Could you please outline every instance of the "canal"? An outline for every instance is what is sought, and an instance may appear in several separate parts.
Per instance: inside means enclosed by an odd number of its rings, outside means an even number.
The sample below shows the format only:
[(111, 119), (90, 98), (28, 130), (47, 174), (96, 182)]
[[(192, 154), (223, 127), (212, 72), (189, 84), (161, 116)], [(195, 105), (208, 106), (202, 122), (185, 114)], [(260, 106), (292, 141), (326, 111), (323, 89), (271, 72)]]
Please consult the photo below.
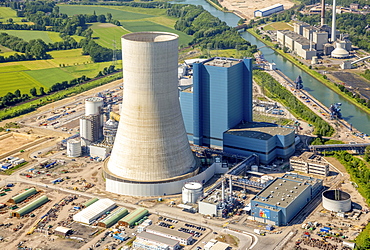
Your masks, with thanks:
[[(248, 32), (245, 32), (240, 35), (252, 44), (257, 46), (258, 48), (262, 47), (260, 50), (263, 54), (265, 59), (270, 62), (275, 62), (278, 69), (284, 73), (289, 78), (294, 81), (298, 75), (301, 75), (303, 81), (304, 89), (308, 92), (324, 105), (328, 107), (333, 103), (342, 103), (342, 115), (344, 120), (351, 124), (358, 130), (367, 134), (370, 134), (370, 115), (360, 109), (327, 87), (283, 57), (268, 47), (264, 47), (264, 44)], [(203, 6), (203, 8), (221, 20), (226, 22), (229, 26), (235, 27), (240, 19), (239, 17), (232, 13), (225, 13), (218, 10), (204, 0), (178, 0), (171, 3), (184, 3)]]

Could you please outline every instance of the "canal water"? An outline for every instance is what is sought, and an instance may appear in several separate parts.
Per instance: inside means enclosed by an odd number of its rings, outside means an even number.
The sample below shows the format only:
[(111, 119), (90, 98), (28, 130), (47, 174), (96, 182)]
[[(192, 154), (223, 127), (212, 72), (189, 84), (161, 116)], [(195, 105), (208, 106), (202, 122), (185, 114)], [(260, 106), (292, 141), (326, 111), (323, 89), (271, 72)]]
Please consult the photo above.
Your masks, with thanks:
[[(265, 59), (270, 62), (275, 62), (278, 69), (284, 73), (289, 78), (294, 81), (298, 75), (301, 75), (303, 81), (304, 89), (328, 108), (333, 103), (342, 103), (342, 115), (344, 120), (351, 124), (358, 130), (367, 134), (370, 134), (370, 115), (358, 108), (314, 78), (309, 75), (289, 61), (268, 47), (262, 47), (265, 45), (248, 32), (241, 33), (241, 35), (252, 44), (257, 46), (263, 54)], [(184, 3), (203, 6), (203, 8), (221, 20), (226, 22), (229, 26), (235, 27), (240, 19), (239, 17), (232, 13), (226, 13), (218, 10), (204, 0), (176, 0), (171, 3)]]

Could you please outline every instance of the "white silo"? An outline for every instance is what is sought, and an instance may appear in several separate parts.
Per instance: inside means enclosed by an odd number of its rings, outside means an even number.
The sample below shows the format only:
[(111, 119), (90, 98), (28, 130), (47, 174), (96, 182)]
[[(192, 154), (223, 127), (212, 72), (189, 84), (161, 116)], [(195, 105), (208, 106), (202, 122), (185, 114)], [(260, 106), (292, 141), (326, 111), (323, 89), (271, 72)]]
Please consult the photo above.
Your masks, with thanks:
[(71, 139), (67, 141), (67, 156), (70, 157), (77, 157), (81, 156), (81, 141), (76, 139)]
[(101, 114), (102, 113), (101, 110), (102, 108), (104, 103), (103, 98), (99, 97), (90, 97), (85, 100), (85, 116)]
[[(193, 176), (197, 171), (195, 159), (191, 151), (186, 133), (179, 102), (177, 85), (178, 45), (178, 35), (164, 32), (140, 32), (127, 34), (122, 37), (122, 51), (123, 73), (125, 85), (122, 103), (121, 117), (111, 156), (105, 167), (107, 182), (107, 190), (112, 192), (130, 194), (128, 187), (124, 187), (124, 183), (167, 183)], [(132, 195), (144, 196), (180, 193), (182, 185), (163, 191), (159, 185), (147, 191), (133, 191)]]
[(196, 203), (197, 200), (202, 196), (203, 196), (203, 185), (197, 182), (188, 182), (190, 183), (186, 183), (182, 189), (182, 201), (184, 204), (189, 203)]

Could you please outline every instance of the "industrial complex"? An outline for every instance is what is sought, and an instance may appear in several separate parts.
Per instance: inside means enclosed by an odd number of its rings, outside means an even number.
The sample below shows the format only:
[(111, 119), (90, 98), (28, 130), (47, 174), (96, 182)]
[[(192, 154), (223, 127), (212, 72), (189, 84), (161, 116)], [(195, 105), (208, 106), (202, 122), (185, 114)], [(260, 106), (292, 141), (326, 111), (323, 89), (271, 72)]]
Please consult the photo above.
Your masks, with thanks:
[[(12, 246), (40, 248), (42, 244), (53, 249), (55, 242), (65, 249), (126, 249), (191, 250), (272, 249), (281, 244), (288, 247), (294, 236), (312, 234), (314, 238), (322, 237), (339, 247), (348, 245), (363, 227), (361, 221), (370, 219), (367, 207), (353, 184), (345, 182), (345, 175), (330, 160), (315, 153), (303, 150), (301, 139), (307, 140), (306, 135), (299, 133), (299, 121), (290, 119), (296, 126), (285, 126), (267, 122), (257, 122), (253, 116), (259, 108), (272, 111), (280, 104), (265, 100), (253, 100), (253, 60), (249, 58), (240, 59), (219, 57), (187, 60), (182, 64), (178, 65), (178, 35), (164, 32), (141, 32), (127, 34), (122, 37), (124, 84), (121, 80), (111, 89), (73, 99), (72, 103), (32, 117), (23, 121), (46, 130), (63, 133), (58, 140), (37, 138), (47, 144), (36, 147), (28, 136), (27, 156), (18, 150), (7, 152), (1, 162), (3, 171), (11, 171), (14, 164), (29, 164), (0, 181), (0, 227), (5, 227), (0, 234), (1, 241), (14, 242)], [(329, 29), (317, 29), (302, 23), (295, 23), (295, 32), (277, 31), (278, 40), (297, 54), (306, 57), (324, 53), (329, 40), (337, 41), (345, 49), (350, 49), (350, 42), (332, 37)], [(282, 4), (254, 13), (261, 16), (283, 9)], [(302, 88), (302, 79), (296, 79), (297, 89)], [(41, 242), (35, 240), (41, 235), (46, 239)], [(279, 110), (274, 116), (279, 116), (286, 111)]]

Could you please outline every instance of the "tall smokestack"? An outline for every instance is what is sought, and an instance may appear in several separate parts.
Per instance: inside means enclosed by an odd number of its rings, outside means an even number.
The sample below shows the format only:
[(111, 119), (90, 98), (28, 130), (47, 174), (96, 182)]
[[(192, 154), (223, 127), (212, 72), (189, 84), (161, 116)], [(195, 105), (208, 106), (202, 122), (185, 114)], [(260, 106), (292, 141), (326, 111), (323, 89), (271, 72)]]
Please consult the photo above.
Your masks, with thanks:
[(336, 38), (336, 0), (333, 0), (333, 4), (332, 17), (332, 26), (331, 41), (334, 42), (335, 42)]
[(321, 16), (321, 26), (324, 26), (325, 22), (325, 0), (322, 0), (321, 5), (322, 5)]

